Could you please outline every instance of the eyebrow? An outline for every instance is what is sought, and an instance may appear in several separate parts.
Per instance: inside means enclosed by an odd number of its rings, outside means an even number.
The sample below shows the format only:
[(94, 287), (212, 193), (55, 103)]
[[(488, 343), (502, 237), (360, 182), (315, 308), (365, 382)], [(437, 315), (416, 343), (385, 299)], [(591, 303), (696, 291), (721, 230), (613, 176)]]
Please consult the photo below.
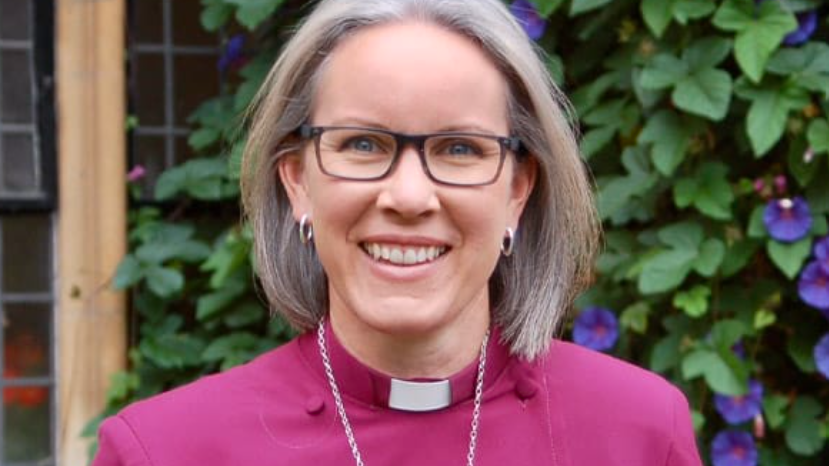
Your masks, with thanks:
[(352, 127), (370, 129), (376, 129), (404, 134), (421, 135), (447, 133), (471, 133), (498, 136), (508, 133), (508, 131), (500, 132), (474, 124), (454, 124), (440, 127), (439, 129), (425, 132), (410, 133), (391, 128), (381, 123), (374, 122), (374, 121), (358, 117), (346, 117), (339, 119), (335, 119), (328, 123), (324, 124), (314, 123), (314, 126), (335, 126)]

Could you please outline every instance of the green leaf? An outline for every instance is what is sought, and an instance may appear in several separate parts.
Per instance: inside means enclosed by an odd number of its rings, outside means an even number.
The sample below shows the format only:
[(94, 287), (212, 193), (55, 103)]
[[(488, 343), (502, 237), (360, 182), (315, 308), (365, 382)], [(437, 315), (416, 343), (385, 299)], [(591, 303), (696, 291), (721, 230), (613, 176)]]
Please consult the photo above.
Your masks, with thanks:
[(140, 380), (137, 374), (122, 371), (111, 374), (109, 387), (107, 390), (107, 399), (109, 402), (118, 401), (123, 401), (127, 400), (129, 395), (140, 385)]
[(709, 287), (702, 285), (697, 285), (690, 290), (680, 292), (674, 295), (673, 301), (673, 305), (678, 308), (683, 310), (688, 317), (697, 318), (704, 316), (708, 312), (709, 299), (711, 292)]
[(150, 290), (158, 296), (164, 298), (169, 297), (181, 290), (184, 284), (184, 278), (180, 271), (166, 267), (152, 266), (146, 270), (147, 283)]
[(230, 282), (228, 285), (214, 292), (203, 295), (197, 301), (196, 319), (203, 322), (211, 319), (215, 317), (230, 304), (242, 295), (247, 289), (244, 283)]
[(236, 332), (216, 339), (207, 346), (202, 357), (207, 361), (220, 361), (227, 358), (233, 357), (241, 353), (247, 355), (255, 351), (259, 344), (259, 337), (247, 332)]
[(643, 18), (646, 24), (656, 37), (661, 37), (673, 18), (680, 24), (685, 25), (691, 19), (698, 19), (709, 15), (717, 8), (713, 0), (644, 0), (639, 7)]
[(793, 243), (783, 243), (770, 239), (766, 242), (766, 249), (769, 256), (772, 261), (783, 274), (790, 279), (796, 277), (809, 255), (811, 251), (812, 241), (811, 237), (808, 237)]
[(755, 82), (759, 82), (762, 77), (767, 62), (787, 34), (797, 28), (797, 20), (791, 12), (785, 10), (777, 1), (767, 1), (755, 6), (753, 0), (728, 0), (719, 8), (714, 17), (713, 24), (720, 29), (737, 32), (735, 43), (735, 56), (738, 64), (748, 78)]
[(732, 276), (739, 272), (749, 263), (760, 246), (759, 242), (751, 239), (743, 239), (732, 244), (727, 248), (725, 256), (722, 262), (720, 272), (722, 277), (727, 278)]
[(700, 246), (699, 255), (693, 265), (694, 270), (704, 277), (712, 277), (716, 272), (722, 263), (725, 256), (726, 247), (722, 241), (716, 238), (709, 238)]
[(670, 55), (665, 54), (655, 55), (648, 66), (643, 70), (640, 76), (640, 85), (646, 89), (663, 89), (671, 87), (687, 76), (690, 71), (688, 66), (685, 62)]
[(153, 335), (144, 339), (139, 346), (141, 353), (150, 359), (161, 368), (170, 369), (179, 369), (194, 366), (201, 362), (201, 357), (204, 347), (204, 343), (191, 335), (183, 334), (167, 334), (158, 336)]
[(691, 205), (696, 198), (698, 190), (698, 184), (694, 178), (684, 178), (677, 181), (674, 186), (673, 192), (675, 205), (680, 208), (685, 208)]
[(631, 147), (626, 149), (622, 155), (622, 161), (625, 168), (628, 172), (627, 176), (600, 179), (597, 200), (597, 204), (600, 215), (603, 219), (611, 218), (624, 208), (628, 207), (632, 200), (648, 192), (657, 181), (657, 176), (651, 173), (647, 161), (647, 156), (642, 148)]
[(691, 269), (692, 264), (697, 254), (696, 250), (675, 249), (658, 253), (645, 262), (638, 280), (638, 290), (644, 294), (654, 294), (671, 290), (677, 287), (684, 281)]
[(218, 200), (226, 198), (236, 193), (230, 187), (230, 183), (227, 172), (228, 168), (227, 160), (222, 157), (210, 157), (190, 160), (181, 165), (166, 170), (157, 180), (155, 188), (155, 196), (158, 201), (168, 200), (181, 193), (185, 193), (197, 199), (204, 200)]
[(717, 322), (712, 326), (711, 333), (711, 339), (716, 348), (720, 351), (721, 355), (733, 355), (732, 347), (746, 335), (749, 333), (749, 328), (743, 322), (733, 319), (725, 319)]
[(236, 17), (240, 24), (250, 30), (254, 29), (269, 17), (280, 7), (284, 0), (225, 0), (226, 2), (237, 6)]
[(656, 37), (661, 37), (667, 27), (670, 23), (673, 15), (673, 0), (643, 0), (640, 5), (640, 9), (644, 22)]
[(683, 25), (687, 24), (688, 20), (703, 18), (713, 13), (716, 9), (716, 5), (714, 0), (675, 0), (673, 4), (673, 15), (677, 22)]
[(620, 322), (623, 327), (640, 334), (644, 334), (647, 332), (648, 324), (648, 317), (651, 311), (651, 307), (645, 302), (640, 301), (625, 308), (622, 312), (620, 318)]
[(759, 309), (755, 312), (753, 326), (755, 330), (761, 330), (774, 324), (778, 320), (775, 313), (767, 309)]
[(191, 133), (188, 139), (188, 145), (197, 152), (202, 151), (220, 140), (221, 132), (214, 128), (199, 128)]
[(132, 255), (127, 254), (122, 260), (117, 267), (115, 276), (113, 280), (113, 288), (117, 290), (122, 290), (131, 287), (140, 281), (144, 275), (140, 262)]
[(786, 409), (789, 405), (789, 401), (788, 397), (774, 394), (764, 396), (762, 405), (767, 423), (772, 430), (777, 430), (782, 427), (786, 419)]
[(685, 221), (664, 227), (658, 231), (657, 236), (662, 243), (675, 249), (693, 251), (695, 254), (703, 240), (704, 234), (701, 226), (697, 223), (689, 221)]
[(761, 87), (755, 87), (740, 81), (738, 95), (748, 97), (752, 102), (748, 112), (746, 123), (746, 129), (755, 155), (760, 158), (771, 149), (783, 135), (790, 111), (801, 109), (809, 103), (809, 96), (801, 89), (788, 84), (768, 85)]
[(770, 60), (767, 67), (768, 72), (779, 75), (792, 75), (796, 79), (806, 75), (816, 75), (829, 73), (829, 44), (821, 42), (809, 42), (801, 47), (792, 47), (779, 49)]
[(638, 138), (639, 143), (652, 143), (651, 156), (654, 165), (663, 176), (671, 176), (684, 159), (692, 139), (702, 128), (696, 119), (682, 118), (674, 112), (667, 110), (662, 110), (649, 118)]
[(750, 238), (763, 239), (767, 237), (767, 231), (763, 219), (765, 207), (764, 205), (757, 205), (751, 212), (747, 233)]
[(553, 13), (563, 4), (564, 0), (530, 0), (535, 5), (538, 12), (540, 16), (545, 17), (549, 17)]
[(731, 41), (721, 37), (712, 36), (708, 36), (695, 40), (682, 54), (682, 59), (687, 65), (690, 71), (694, 71), (714, 68), (727, 58), (731, 49)]
[(800, 47), (789, 47), (778, 50), (772, 57), (767, 66), (767, 70), (771, 73), (784, 76), (795, 85), (814, 92), (822, 93), (824, 99), (829, 99), (829, 44), (822, 42), (810, 42)]
[(729, 0), (724, 2), (716, 12), (712, 22), (717, 28), (727, 31), (741, 31), (749, 28), (754, 20), (754, 6), (751, 0)]
[(233, 7), (229, 5), (223, 0), (203, 0), (201, 1), (203, 8), (200, 18), (201, 23), (204, 29), (210, 32), (216, 32), (229, 20), (233, 12)]
[(726, 72), (718, 69), (706, 68), (689, 75), (677, 83), (672, 94), (672, 100), (677, 107), (690, 113), (704, 117), (714, 121), (723, 120), (729, 108), (733, 84), (730, 75)]
[(250, 243), (243, 238), (237, 231), (231, 230), (222, 238), (218, 241), (218, 245), (214, 247), (211, 254), (200, 267), (200, 270), (212, 272), (210, 279), (210, 287), (213, 289), (219, 289), (223, 287), (228, 279), (235, 272), (243, 268), (247, 274), (247, 267), (244, 265), (250, 250)]
[(570, 15), (571, 17), (593, 10), (610, 3), (611, 0), (572, 0), (570, 11)]
[(693, 429), (695, 433), (700, 433), (703, 428), (704, 428), (706, 419), (704, 415), (700, 412), (696, 410), (692, 409), (691, 412), (691, 416)]
[(794, 403), (785, 424), (785, 435), (786, 443), (793, 452), (805, 456), (813, 456), (822, 450), (826, 439), (821, 436), (821, 425), (819, 419), (823, 411), (823, 405), (809, 395), (798, 397)]
[(741, 380), (737, 377), (728, 365), (716, 352), (706, 349), (697, 349), (685, 356), (682, 361), (682, 374), (685, 379), (689, 380), (703, 376), (708, 386), (714, 391), (722, 394), (734, 396), (741, 395), (745, 392), (745, 386)]
[(654, 345), (651, 354), (649, 367), (656, 372), (664, 372), (676, 366), (680, 361), (680, 349), (682, 338), (680, 334), (670, 334)]
[(731, 218), (731, 205), (734, 199), (734, 195), (730, 185), (726, 177), (728, 168), (724, 165), (719, 163), (706, 163), (701, 166), (697, 173), (699, 184), (697, 195), (694, 202), (695, 207), (702, 213), (709, 217), (720, 220), (726, 220)]
[(605, 74), (574, 91), (571, 96), (571, 100), (578, 114), (585, 115), (591, 111), (600, 101), (607, 91), (617, 84), (623, 77), (619, 72), (614, 70)]
[(616, 128), (609, 126), (606, 126), (588, 130), (584, 135), (580, 143), (580, 151), (585, 159), (589, 159), (607, 145), (613, 138), (616, 132)]
[(815, 153), (829, 153), (829, 121), (822, 118), (813, 120), (808, 127), (807, 138), (810, 146)]
[(231, 328), (239, 328), (254, 324), (263, 321), (267, 314), (266, 310), (257, 302), (246, 302), (237, 306), (227, 315), (223, 319), (224, 323)]
[(693, 204), (696, 209), (706, 216), (719, 220), (727, 220), (731, 218), (731, 205), (734, 200), (734, 195), (727, 178), (728, 167), (718, 162), (709, 162), (700, 166), (694, 177), (684, 178), (678, 181), (674, 190), (674, 197), (676, 205), (681, 208)]
[(177, 259), (190, 263), (194, 262), (198, 262), (206, 258), (210, 253), (210, 249), (206, 244), (192, 240), (185, 240), (183, 241), (154, 241), (140, 246), (136, 251), (135, 255), (142, 263), (147, 265), (152, 264), (159, 265), (170, 260)]

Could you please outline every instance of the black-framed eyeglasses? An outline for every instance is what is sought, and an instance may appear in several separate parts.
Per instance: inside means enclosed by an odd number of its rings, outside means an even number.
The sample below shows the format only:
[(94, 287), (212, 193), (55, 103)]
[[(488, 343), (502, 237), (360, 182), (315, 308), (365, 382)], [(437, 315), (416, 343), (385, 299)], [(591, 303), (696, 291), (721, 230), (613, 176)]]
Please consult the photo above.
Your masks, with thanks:
[(320, 170), (327, 175), (341, 179), (359, 181), (369, 181), (380, 180), (393, 171), (404, 148), (411, 145), (417, 149), (425, 174), (434, 182), (454, 186), (479, 186), (494, 183), (499, 176), (508, 150), (518, 154), (520, 143), (519, 138), (464, 132), (452, 132), (412, 135), (378, 129), (346, 126), (313, 126), (305, 124), (299, 128), (300, 136), (305, 139), (313, 139), (316, 157)]

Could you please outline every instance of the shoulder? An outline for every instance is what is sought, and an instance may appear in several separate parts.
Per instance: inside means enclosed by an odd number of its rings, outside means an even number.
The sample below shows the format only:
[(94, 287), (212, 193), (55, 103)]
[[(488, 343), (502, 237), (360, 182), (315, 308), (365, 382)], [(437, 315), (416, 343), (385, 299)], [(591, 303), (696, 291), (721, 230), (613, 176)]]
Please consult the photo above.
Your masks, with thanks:
[[(661, 376), (619, 359), (567, 342), (555, 341), (550, 350), (539, 362), (551, 405), (558, 407), (563, 429), (572, 449), (580, 455), (593, 455), (606, 448), (609, 454), (630, 459), (629, 464), (700, 465), (687, 400), (681, 391)], [(596, 445), (597, 435), (602, 437), (602, 447)]]
[(671, 404), (677, 397), (683, 398), (681, 392), (661, 376), (623, 360), (567, 342), (557, 340), (553, 343), (549, 352), (540, 361), (549, 383), (567, 395), (590, 397), (596, 400), (607, 400), (614, 403), (625, 402), (649, 401), (651, 405), (661, 402)]
[[(205, 376), (195, 381), (130, 405), (119, 414), (128, 421), (151, 418), (175, 419), (177, 415), (184, 413), (199, 416), (213, 416), (231, 413), (253, 400), (264, 387), (279, 383), (280, 376), (289, 371), (293, 372), (302, 363), (294, 356), (296, 343), (292, 342), (264, 354), (247, 363), (220, 373)], [(192, 411), (195, 406), (199, 408), (197, 412)]]
[(302, 389), (299, 382), (304, 366), (302, 358), (297, 355), (296, 342), (292, 342), (262, 355), (248, 363), (218, 374), (211, 375), (169, 391), (132, 404), (104, 422), (99, 430), (100, 446), (94, 465), (105, 466), (123, 464), (107, 460), (118, 457), (126, 464), (206, 464), (226, 454), (221, 448), (234, 444), (238, 446), (255, 438), (261, 429), (260, 414), (264, 398), (274, 399), (274, 392), (278, 393), (278, 399), (290, 403)]

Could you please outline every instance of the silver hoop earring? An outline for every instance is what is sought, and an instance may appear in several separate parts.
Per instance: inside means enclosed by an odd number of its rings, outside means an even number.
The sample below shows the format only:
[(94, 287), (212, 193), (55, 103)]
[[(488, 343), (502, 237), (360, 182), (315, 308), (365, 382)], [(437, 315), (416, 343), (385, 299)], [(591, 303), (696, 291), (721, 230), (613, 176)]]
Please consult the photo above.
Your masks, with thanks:
[(313, 237), (313, 227), (311, 223), (307, 214), (303, 214), (299, 222), (298, 228), (299, 232), (299, 237), (302, 244), (307, 244), (312, 241)]
[(514, 247), (515, 237), (515, 233), (513, 229), (507, 226), (505, 235), (502, 241), (501, 248), (501, 252), (504, 256), (508, 257), (513, 253)]

